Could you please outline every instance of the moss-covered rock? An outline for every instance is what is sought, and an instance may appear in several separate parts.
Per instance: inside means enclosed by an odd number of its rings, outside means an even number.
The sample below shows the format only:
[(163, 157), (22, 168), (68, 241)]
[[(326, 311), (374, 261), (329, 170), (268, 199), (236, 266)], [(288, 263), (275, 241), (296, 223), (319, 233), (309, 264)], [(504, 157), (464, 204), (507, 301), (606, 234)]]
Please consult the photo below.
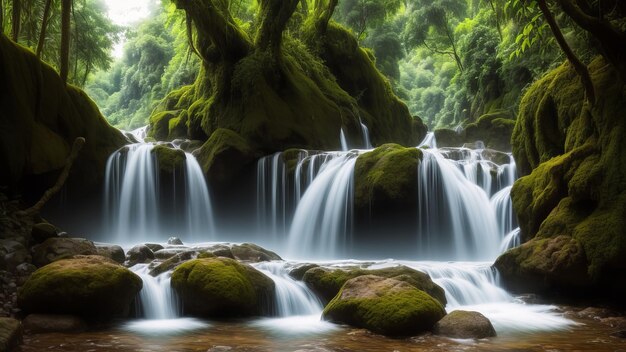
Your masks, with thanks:
[[(84, 137), (86, 142), (74, 164), (67, 183), (68, 196), (84, 197), (91, 191), (100, 191), (107, 159), (109, 154), (127, 142), (121, 132), (111, 127), (102, 116), (93, 101), (77, 88), (63, 83), (53, 68), (42, 62), (31, 51), (12, 42), (4, 35), (0, 33), (0, 75), (2, 79), (0, 83), (0, 126), (0, 171), (0, 185), (16, 193), (24, 192), (37, 198), (56, 181), (56, 175), (64, 166), (73, 142), (77, 137)], [(29, 187), (24, 187), (29, 180)]]
[(177, 170), (183, 170), (186, 158), (185, 152), (180, 149), (173, 148), (163, 144), (160, 145), (156, 145), (151, 151), (155, 158), (157, 162), (158, 169), (163, 173), (169, 174), (173, 174)]
[(274, 293), (274, 282), (263, 274), (250, 266), (228, 258), (218, 257), (192, 260), (177, 267), (172, 274), (172, 285), (182, 300), (184, 312), (188, 314), (210, 318), (225, 318), (257, 316), (266, 313)]
[(436, 323), (433, 330), (435, 334), (453, 338), (470, 339), (470, 338), (479, 339), (496, 336), (496, 332), (489, 319), (479, 312), (455, 310), (444, 317)]
[(244, 243), (242, 244), (236, 244), (231, 247), (231, 252), (235, 259), (242, 261), (255, 262), (269, 261), (276, 260), (283, 260), (278, 254), (254, 244), (250, 243)]
[(220, 128), (214, 131), (209, 138), (195, 154), (203, 170), (209, 181), (213, 184), (223, 184), (231, 182), (234, 176), (239, 175), (242, 171), (256, 159), (256, 155), (246, 140), (232, 130)]
[(341, 288), (348, 280), (365, 275), (373, 275), (386, 278), (391, 278), (405, 282), (427, 293), (436, 299), (443, 305), (447, 303), (444, 290), (430, 279), (429, 275), (411, 268), (404, 266), (397, 266), (395, 267), (369, 270), (356, 268), (343, 270), (338, 268), (333, 270), (320, 267), (315, 267), (308, 270), (304, 275), (302, 280), (319, 296), (325, 301), (329, 301), (338, 294)]
[(445, 310), (439, 302), (424, 292), (405, 282), (371, 275), (364, 275), (347, 281), (335, 298), (325, 307), (323, 314), (323, 319), (367, 329), (388, 336), (411, 336), (431, 329), (435, 323), (445, 316)]
[(63, 314), (77, 315), (87, 319), (97, 319), (128, 315), (131, 303), (142, 287), (142, 281), (136, 274), (109, 259), (98, 256), (78, 256), (72, 259), (65, 259), (56, 261), (41, 268), (34, 272), (18, 292), (18, 305), (26, 313)]
[(464, 139), (466, 143), (471, 143), (477, 141), (482, 141), (486, 147), (506, 152), (511, 151), (511, 145), (510, 141), (515, 124), (515, 121), (508, 112), (498, 111), (481, 116), (476, 122), (468, 124), (463, 131), (464, 135)]
[(0, 351), (7, 352), (15, 351), (21, 343), (22, 341), (23, 330), (20, 321), (16, 319), (4, 317), (0, 317)]
[(396, 144), (385, 144), (369, 152), (362, 154), (357, 158), (354, 175), (355, 184), (354, 203), (357, 210), (364, 210), (376, 214), (380, 211), (392, 211), (404, 208), (415, 208), (417, 196), (417, 169), (422, 157), (422, 151), (416, 148), (405, 148)]
[(434, 133), (437, 145), (437, 147), (461, 147), (465, 142), (463, 134), (451, 129), (436, 129)]
[(505, 253), (495, 266), (502, 270), (504, 282), (512, 286), (525, 281), (529, 285), (570, 295), (599, 294), (619, 299), (626, 293), (626, 232), (626, 185), (623, 181), (626, 177), (626, 139), (622, 137), (626, 134), (626, 97), (623, 83), (619, 80), (613, 68), (598, 57), (589, 67), (598, 99), (593, 106), (585, 103), (579, 78), (567, 63), (549, 73), (530, 87), (521, 102), (519, 115), (512, 138), (513, 152), (523, 177), (516, 182), (512, 191), (513, 207), (518, 214), (523, 239), (530, 242), (526, 245)]

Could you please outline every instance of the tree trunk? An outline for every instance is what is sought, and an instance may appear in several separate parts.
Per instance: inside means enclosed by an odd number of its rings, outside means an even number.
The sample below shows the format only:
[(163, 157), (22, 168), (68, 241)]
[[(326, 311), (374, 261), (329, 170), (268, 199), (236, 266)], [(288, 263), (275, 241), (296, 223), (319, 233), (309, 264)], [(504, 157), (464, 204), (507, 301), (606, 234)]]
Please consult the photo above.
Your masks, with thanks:
[(61, 37), (60, 60), (60, 75), (63, 82), (67, 83), (69, 64), (70, 35), (70, 18), (71, 12), (72, 0), (61, 0)]
[(586, 65), (579, 60), (566, 41), (554, 17), (549, 9), (545, 0), (538, 0), (538, 5), (553, 33), (557, 42), (569, 61), (572, 65), (577, 73), (580, 77), (586, 93), (587, 100), (593, 105), (595, 102), (595, 92), (592, 80)]
[(37, 47), (36, 52), (37, 57), (40, 58), (43, 50), (45, 40), (48, 21), (50, 13), (52, 0), (46, 0), (43, 16), (42, 23), (41, 31), (40, 32), (39, 39)]
[(599, 42), (605, 57), (619, 72), (623, 81), (626, 81), (626, 34), (617, 29), (601, 15), (598, 17), (591, 16), (581, 9), (577, 2), (570, 0), (556, 0), (560, 5), (563, 10), (574, 22), (594, 36)]
[(503, 37), (502, 30), (500, 22), (499, 12), (496, 5), (493, 0), (490, 0), (489, 2), (494, 13), (496, 26), (499, 36), (501, 42), (503, 41)]
[(5, 0), (0, 0), (0, 31), (3, 32), (4, 32), (4, 5), (3, 1)]
[(255, 42), (257, 47), (263, 50), (269, 49), (275, 59), (279, 59), (280, 55), (280, 48), (282, 41), (283, 32), (289, 20), (295, 11), (300, 0), (260, 0), (260, 10), (261, 22), (257, 32)]
[(21, 18), (21, 0), (13, 0), (12, 17), (12, 37), (13, 41), (17, 43), (19, 39), (20, 26)]
[(338, 3), (338, 0), (317, 0), (315, 4), (313, 19), (316, 31), (318, 36), (324, 35), (328, 27), (328, 24), (331, 18)]

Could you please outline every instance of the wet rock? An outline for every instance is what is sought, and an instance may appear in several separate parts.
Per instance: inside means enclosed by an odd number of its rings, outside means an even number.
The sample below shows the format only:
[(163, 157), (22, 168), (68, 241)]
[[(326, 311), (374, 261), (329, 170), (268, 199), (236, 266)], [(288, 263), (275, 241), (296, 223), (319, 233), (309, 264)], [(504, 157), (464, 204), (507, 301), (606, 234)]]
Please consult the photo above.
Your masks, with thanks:
[(170, 237), (167, 242), (168, 245), (183, 245), (182, 239), (181, 241), (178, 237)]
[(148, 263), (155, 259), (155, 256), (153, 251), (145, 245), (138, 245), (133, 247), (128, 251), (126, 256), (127, 264), (129, 267), (139, 263)]
[(176, 255), (182, 253), (189, 251), (190, 249), (186, 247), (182, 247), (182, 248), (178, 247), (180, 248), (167, 248), (156, 251), (154, 254), (155, 259), (164, 260), (171, 258)]
[(118, 245), (103, 243), (95, 243), (96, 248), (97, 250), (97, 254), (111, 259), (121, 264), (123, 264), (126, 258), (124, 251), (122, 247)]
[(147, 243), (144, 245), (154, 252), (156, 252), (163, 249), (165, 248), (162, 245), (153, 243)]
[(14, 240), (0, 240), (0, 269), (5, 269), (10, 271), (14, 271), (17, 266), (25, 262), (29, 259), (29, 255), (27, 250), (25, 246), (19, 242)]
[(10, 318), (6, 318), (0, 317), (0, 351), (15, 351), (17, 347), (21, 344), (23, 331), (21, 324), (18, 320)]
[(71, 259), (61, 259), (45, 266), (34, 272), (26, 282), (20, 291), (18, 297), (18, 305), (25, 313), (62, 314), (77, 315), (87, 319), (104, 319), (128, 315), (130, 306), (142, 286), (142, 280), (134, 273), (110, 259), (100, 256), (76, 256)]
[(308, 270), (319, 267), (319, 265), (315, 264), (300, 264), (296, 266), (289, 272), (289, 276), (296, 280), (297, 280), (301, 281)]
[(424, 291), (436, 299), (443, 305), (447, 303), (444, 290), (432, 281), (429, 275), (405, 266), (397, 266), (388, 268), (369, 270), (359, 268), (337, 269), (333, 270), (319, 267), (308, 270), (303, 277), (303, 281), (319, 296), (326, 301), (330, 301), (339, 291), (344, 284), (350, 279), (365, 275), (373, 275), (388, 278), (393, 278), (397, 280), (406, 282), (418, 289)]
[(71, 257), (77, 255), (93, 255), (97, 254), (97, 249), (92, 241), (81, 238), (50, 238), (42, 243), (33, 247), (33, 262), (36, 266), (41, 267), (60, 259)]
[(251, 243), (245, 243), (241, 244), (236, 244), (231, 247), (231, 252), (235, 259), (243, 261), (255, 262), (259, 262), (277, 260), (282, 260), (282, 258), (275, 253), (259, 246)]
[(193, 248), (201, 252), (207, 252), (212, 254), (218, 257), (224, 257), (232, 259), (235, 259), (231, 250), (230, 246), (223, 244), (216, 244), (218, 245), (214, 245), (206, 247), (201, 247)]
[(576, 313), (578, 316), (584, 318), (588, 318), (600, 320), (605, 318), (614, 317), (618, 315), (617, 313), (609, 309), (596, 307), (588, 307)]
[(157, 276), (161, 274), (174, 269), (181, 264), (192, 259), (195, 259), (197, 255), (197, 252), (192, 250), (186, 250), (183, 252), (177, 253), (173, 255), (173, 256), (162, 262), (150, 270), (149, 274), (153, 276)]
[(257, 316), (266, 313), (265, 309), (273, 300), (275, 289), (274, 282), (269, 278), (249, 265), (238, 262), (232, 259), (220, 257), (191, 260), (177, 267), (172, 274), (172, 286), (178, 294), (183, 304), (184, 313), (207, 318), (225, 318)]
[(87, 325), (84, 320), (77, 316), (69, 315), (58, 315), (36, 314), (30, 314), (24, 319), (23, 324), (24, 329), (34, 333), (57, 332), (81, 332), (87, 329)]
[(361, 328), (365, 328), (371, 331), (388, 336), (411, 336), (429, 330), (446, 314), (442, 305), (434, 298), (406, 282), (372, 275), (363, 275), (347, 281), (336, 296), (325, 308), (323, 314), (323, 319), (338, 323), (342, 323)]
[(626, 339), (626, 330), (622, 330), (615, 332), (610, 335), (613, 337), (618, 337), (616, 338)]
[(448, 314), (435, 324), (434, 329), (435, 334), (453, 338), (474, 339), (478, 339), (496, 336), (496, 332), (489, 319), (479, 312), (457, 310)]
[(54, 225), (47, 223), (37, 223), (32, 228), (31, 235), (32, 239), (38, 243), (41, 243), (47, 240), (47, 239), (57, 237), (58, 233), (57, 229)]

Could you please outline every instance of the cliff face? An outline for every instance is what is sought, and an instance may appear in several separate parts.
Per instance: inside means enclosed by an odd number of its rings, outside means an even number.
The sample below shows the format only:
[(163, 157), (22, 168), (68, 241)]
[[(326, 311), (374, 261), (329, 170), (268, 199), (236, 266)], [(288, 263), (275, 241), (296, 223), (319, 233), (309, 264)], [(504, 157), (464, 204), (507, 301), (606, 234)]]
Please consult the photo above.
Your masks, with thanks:
[(107, 159), (110, 153), (125, 144), (126, 140), (122, 133), (108, 124), (92, 100), (80, 89), (63, 83), (54, 69), (42, 62), (30, 51), (12, 42), (4, 35), (0, 36), (0, 187), (15, 195), (26, 194), (36, 197), (55, 182), (58, 171), (63, 168), (75, 138), (84, 137), (86, 142), (72, 169), (67, 184), (68, 192), (76, 194), (96, 189), (101, 184)]
[(617, 78), (617, 72), (603, 60), (598, 58), (589, 67), (598, 97), (595, 106), (585, 103), (579, 78), (569, 65), (565, 64), (546, 75), (529, 89), (522, 100), (512, 139), (513, 152), (523, 177), (516, 182), (512, 191), (514, 207), (519, 219), (524, 244), (502, 255), (495, 264), (509, 286), (520, 290), (559, 291), (569, 296), (584, 295), (594, 291), (594, 295), (618, 297), (626, 293), (626, 85)]

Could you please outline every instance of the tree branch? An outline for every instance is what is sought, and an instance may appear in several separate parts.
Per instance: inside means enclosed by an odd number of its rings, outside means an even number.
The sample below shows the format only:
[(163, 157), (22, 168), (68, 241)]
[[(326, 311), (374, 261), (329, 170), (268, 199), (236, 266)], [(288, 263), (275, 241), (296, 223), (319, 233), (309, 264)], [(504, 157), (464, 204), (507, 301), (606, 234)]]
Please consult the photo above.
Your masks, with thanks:
[(77, 137), (74, 142), (69, 156), (68, 157), (65, 165), (54, 186), (46, 191), (38, 202), (30, 208), (16, 212), (16, 215), (25, 217), (32, 216), (40, 212), (44, 205), (57, 193), (61, 190), (67, 179), (72, 166), (80, 151), (85, 143), (85, 138), (81, 137)]
[(283, 32), (289, 20), (295, 11), (300, 0), (260, 0), (260, 10), (261, 22), (256, 35), (256, 46), (263, 50), (269, 49), (277, 55), (279, 52), (282, 41)]

